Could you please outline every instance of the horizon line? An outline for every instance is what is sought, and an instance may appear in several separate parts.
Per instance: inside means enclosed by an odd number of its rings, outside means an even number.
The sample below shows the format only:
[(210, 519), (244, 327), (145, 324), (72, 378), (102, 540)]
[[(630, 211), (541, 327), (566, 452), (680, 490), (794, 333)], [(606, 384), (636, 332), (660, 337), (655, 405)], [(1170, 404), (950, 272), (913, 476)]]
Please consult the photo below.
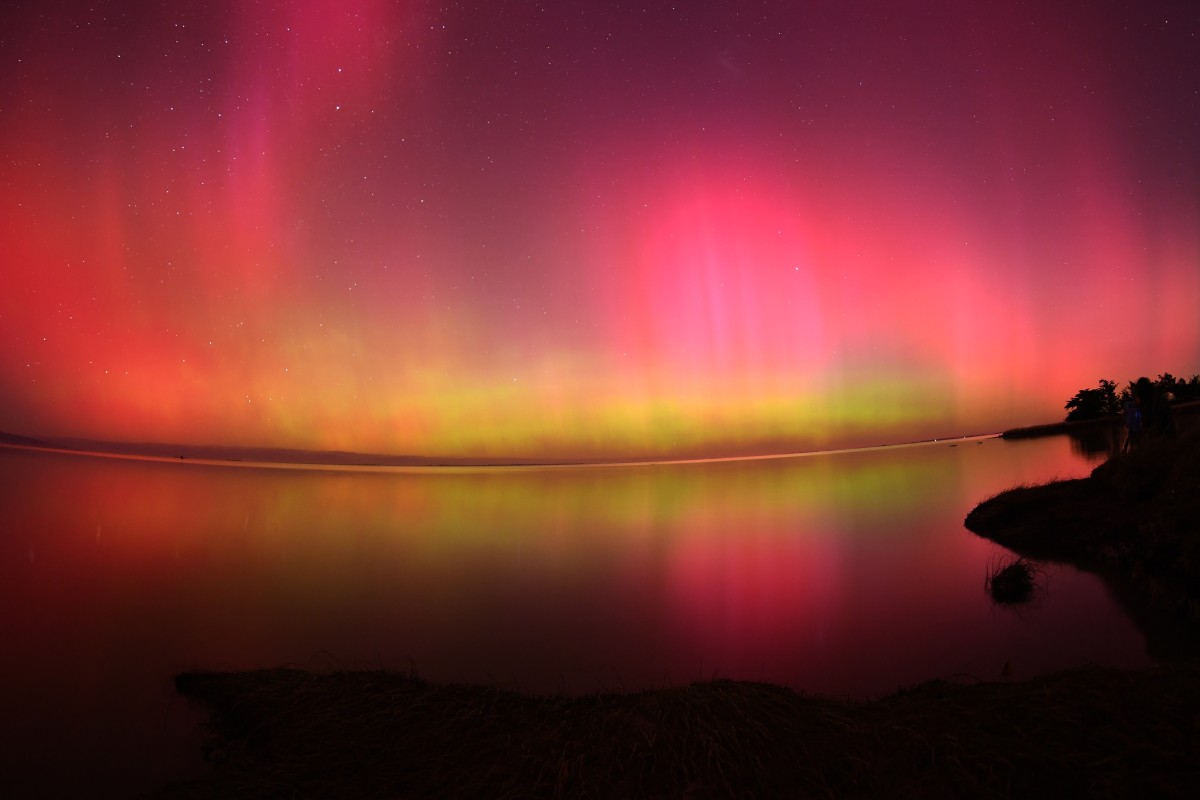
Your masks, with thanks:
[[(283, 469), (368, 470), (443, 469), (511, 469), (621, 467), (761, 461), (844, 454), (880, 450), (1002, 438), (1003, 431), (868, 445), (785, 452), (716, 456), (656, 457), (616, 457), (605, 459), (570, 460), (566, 459), (451, 457), (376, 454), (329, 450), (308, 450), (230, 445), (185, 445), (79, 440), (44, 441), (35, 438), (0, 432), (0, 438), (6, 435), (24, 441), (0, 441), (0, 446), (13, 449), (106, 458), (173, 463)], [(286, 460), (270, 460), (270, 454), (294, 454), (298, 456), (341, 455), (382, 461)], [(207, 451), (244, 451), (249, 458), (234, 458)], [(149, 450), (181, 449), (192, 454), (169, 455)], [(111, 448), (147, 448), (143, 452)], [(91, 447), (79, 447), (72, 444), (84, 444)]]

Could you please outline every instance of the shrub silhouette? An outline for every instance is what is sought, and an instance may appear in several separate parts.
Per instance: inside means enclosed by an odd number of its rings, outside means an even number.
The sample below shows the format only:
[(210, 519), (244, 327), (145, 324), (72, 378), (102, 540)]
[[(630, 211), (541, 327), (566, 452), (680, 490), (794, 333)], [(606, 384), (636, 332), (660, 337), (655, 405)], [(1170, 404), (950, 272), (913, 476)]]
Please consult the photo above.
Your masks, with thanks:
[[(1118, 394), (1116, 381), (1100, 379), (1097, 388), (1080, 390), (1064, 404), (1067, 411), (1066, 421), (1084, 421), (1120, 415), (1126, 402), (1132, 399), (1136, 380), (1130, 380)], [(1159, 396), (1170, 402), (1178, 403), (1200, 400), (1200, 374), (1193, 375), (1190, 379), (1178, 379), (1170, 373), (1161, 373), (1157, 379), (1151, 382)]]

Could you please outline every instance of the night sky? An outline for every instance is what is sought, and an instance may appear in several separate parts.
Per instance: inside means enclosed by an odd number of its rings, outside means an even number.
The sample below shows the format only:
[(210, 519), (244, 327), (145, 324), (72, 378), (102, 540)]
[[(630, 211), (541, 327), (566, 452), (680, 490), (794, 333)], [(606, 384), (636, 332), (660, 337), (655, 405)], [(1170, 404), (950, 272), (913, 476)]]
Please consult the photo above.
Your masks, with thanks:
[(0, 429), (30, 435), (436, 455), (569, 458), (758, 453), (977, 433), (1060, 418), (1066, 398), (1100, 379), (1200, 372), (1200, 16), (1195, 2), (581, 2), (320, 0), (218, 3), (7, 0), (0, 11)]

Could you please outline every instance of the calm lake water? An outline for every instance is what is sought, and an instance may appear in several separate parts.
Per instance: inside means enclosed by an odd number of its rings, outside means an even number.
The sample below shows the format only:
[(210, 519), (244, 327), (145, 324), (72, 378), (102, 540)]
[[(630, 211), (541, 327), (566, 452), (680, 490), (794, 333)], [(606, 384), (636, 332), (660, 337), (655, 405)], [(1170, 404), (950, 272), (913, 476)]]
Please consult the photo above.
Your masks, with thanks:
[(997, 678), (1008, 663), (1017, 678), (1086, 662), (1130, 667), (1150, 664), (1146, 641), (1097, 576), (1048, 565), (1039, 599), (1016, 613), (993, 605), (983, 588), (989, 564), (1007, 552), (965, 530), (961, 520), (978, 501), (1014, 484), (1085, 475), (1096, 462), (1061, 436), (1027, 441), (975, 440), (773, 460), (613, 467), (463, 469), (311, 470), (129, 460), (1, 448), (0, 618), (8, 648), (0, 667), (4, 756), (19, 790), (50, 796), (69, 785), (124, 797), (200, 771), (200, 714), (174, 695), (170, 677), (181, 669), (293, 666), (312, 668), (391, 667), (439, 680), (491, 683), (535, 692), (627, 690), (719, 677), (772, 681), (809, 692), (869, 697), (935, 677)]

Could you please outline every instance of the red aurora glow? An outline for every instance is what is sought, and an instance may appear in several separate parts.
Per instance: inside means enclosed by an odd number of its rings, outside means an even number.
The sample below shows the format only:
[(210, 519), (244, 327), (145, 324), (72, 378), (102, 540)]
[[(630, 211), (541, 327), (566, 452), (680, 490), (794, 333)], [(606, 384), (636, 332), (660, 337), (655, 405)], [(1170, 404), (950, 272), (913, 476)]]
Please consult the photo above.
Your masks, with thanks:
[(1200, 371), (1200, 182), (1197, 11), (1189, 4), (1097, 9), (1087, 4), (917, 3), (901, 14), (894, 3), (580, 4), (381, 2), (200, 3), (152, 7), (69, 1), (7, 4), (0, 13), (1, 269), (0, 429), (37, 435), (470, 456), (574, 457), (753, 453), (975, 433), (1060, 417), (1063, 399), (1100, 378)]

